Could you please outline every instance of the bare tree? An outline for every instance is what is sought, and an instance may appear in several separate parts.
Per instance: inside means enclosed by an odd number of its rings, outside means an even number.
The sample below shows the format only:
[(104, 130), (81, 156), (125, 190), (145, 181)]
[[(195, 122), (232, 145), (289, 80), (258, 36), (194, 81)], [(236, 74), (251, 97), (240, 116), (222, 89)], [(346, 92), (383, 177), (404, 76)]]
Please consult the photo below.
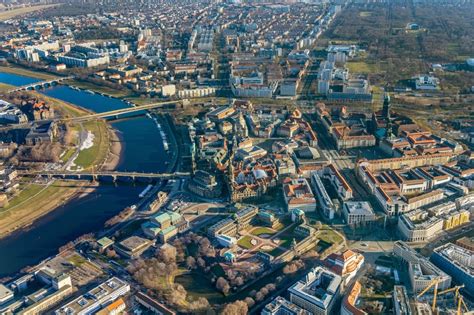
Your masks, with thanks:
[(248, 304), (243, 301), (238, 300), (232, 303), (226, 305), (221, 313), (223, 315), (244, 315), (248, 314)]
[(246, 304), (247, 304), (249, 308), (253, 307), (254, 304), (255, 306), (255, 302), (253, 298), (249, 297), (246, 297), (248, 298), (244, 298), (246, 299), (244, 300)]
[(188, 256), (186, 259), (186, 267), (189, 269), (195, 269), (196, 267), (196, 259), (193, 257), (192, 256)]
[(230, 290), (230, 286), (227, 280), (222, 277), (219, 277), (216, 282), (216, 288), (221, 291), (226, 295), (228, 294)]
[(177, 251), (175, 247), (167, 244), (163, 246), (158, 250), (156, 255), (159, 260), (164, 262), (168, 264), (171, 263), (175, 263), (176, 259)]

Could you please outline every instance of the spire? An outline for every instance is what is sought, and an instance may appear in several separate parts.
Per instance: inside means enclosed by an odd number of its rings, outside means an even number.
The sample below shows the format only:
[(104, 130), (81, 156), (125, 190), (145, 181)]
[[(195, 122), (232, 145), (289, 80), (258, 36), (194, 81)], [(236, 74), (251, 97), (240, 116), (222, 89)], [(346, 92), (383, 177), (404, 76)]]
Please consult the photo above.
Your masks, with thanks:
[(383, 117), (387, 119), (388, 120), (390, 120), (390, 116), (391, 102), (390, 97), (388, 93), (386, 93), (384, 94), (383, 111)]

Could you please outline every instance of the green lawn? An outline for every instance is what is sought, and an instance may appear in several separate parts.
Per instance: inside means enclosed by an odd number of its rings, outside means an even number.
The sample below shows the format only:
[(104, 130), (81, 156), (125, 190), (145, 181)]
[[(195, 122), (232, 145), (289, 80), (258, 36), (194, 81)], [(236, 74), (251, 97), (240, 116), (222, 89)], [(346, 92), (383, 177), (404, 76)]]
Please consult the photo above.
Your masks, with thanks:
[(104, 161), (107, 156), (108, 152), (107, 139), (108, 137), (106, 124), (104, 122), (96, 121), (91, 121), (84, 124), (84, 128), (94, 134), (94, 142), (92, 147), (87, 149), (82, 150), (77, 157), (74, 162), (76, 166), (84, 168), (92, 167), (100, 164)]
[(324, 224), (322, 228), (319, 232), (318, 238), (323, 241), (328, 243), (337, 244), (342, 243), (343, 241), (342, 237), (338, 234), (331, 228)]
[(86, 262), (86, 259), (83, 257), (77, 254), (75, 254), (68, 257), (68, 261), (74, 265), (77, 266), (79, 266)]
[(45, 186), (36, 184), (30, 184), (25, 187), (20, 187), (21, 191), (18, 196), (15, 197), (11, 199), (8, 206), (4, 208), (0, 209), (0, 212), (9, 210), (13, 207), (14, 207), (28, 199), (37, 194), (43, 189), (45, 188)]
[(265, 227), (259, 227), (252, 230), (251, 234), (257, 236), (261, 236), (259, 235), (265, 234), (272, 235), (276, 233), (276, 232), (269, 228)]
[(24, 76), (31, 77), (43, 80), (49, 80), (57, 77), (57, 75), (50, 74), (43, 72), (39, 72), (31, 70), (26, 69), (21, 67), (9, 66), (0, 66), (0, 72), (9, 73)]
[(13, 88), (14, 88), (14, 87), (8, 84), (0, 83), (0, 93), (3, 93), (8, 91)]
[(247, 236), (242, 237), (237, 243), (239, 246), (245, 249), (250, 249), (254, 247), (255, 246), (251, 244), (251, 240), (254, 239), (250, 236), (246, 235)]
[(350, 72), (350, 73), (357, 74), (365, 74), (376, 73), (380, 72), (380, 68), (375, 64), (369, 63), (362, 61), (351, 61), (346, 64)]
[(72, 156), (76, 150), (75, 148), (71, 147), (69, 148), (67, 148), (66, 151), (61, 158), (61, 161), (65, 162), (64, 163), (68, 161)]

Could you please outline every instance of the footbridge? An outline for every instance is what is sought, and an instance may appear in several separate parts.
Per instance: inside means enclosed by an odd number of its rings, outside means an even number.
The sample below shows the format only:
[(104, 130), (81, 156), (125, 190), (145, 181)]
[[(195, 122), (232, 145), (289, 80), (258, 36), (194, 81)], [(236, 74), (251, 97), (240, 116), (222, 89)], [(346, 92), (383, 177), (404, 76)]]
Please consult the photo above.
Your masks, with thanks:
[(57, 77), (53, 79), (37, 82), (21, 86), (15, 87), (15, 88), (8, 91), (8, 93), (31, 90), (35, 90), (47, 88), (58, 84), (63, 81), (68, 80), (74, 79), (74, 76), (68, 76), (66, 77)]
[(34, 177), (38, 176), (51, 179), (55, 178), (59, 179), (78, 180), (104, 181), (113, 182), (121, 181), (124, 182), (131, 182), (140, 181), (149, 182), (154, 180), (183, 179), (189, 178), (191, 174), (186, 172), (164, 173), (127, 172), (114, 171), (94, 172), (85, 172), (63, 171), (50, 171), (48, 172), (44, 171), (32, 172), (20, 171), (18, 175)]

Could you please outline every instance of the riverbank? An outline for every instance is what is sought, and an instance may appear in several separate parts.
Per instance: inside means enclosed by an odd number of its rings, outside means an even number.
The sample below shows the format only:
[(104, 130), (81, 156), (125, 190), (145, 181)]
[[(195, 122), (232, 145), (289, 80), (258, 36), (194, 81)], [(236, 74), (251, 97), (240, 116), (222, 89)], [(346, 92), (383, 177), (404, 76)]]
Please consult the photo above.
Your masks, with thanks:
[[(8, 207), (0, 209), (0, 239), (20, 230), (25, 229), (32, 225), (35, 221), (52, 212), (60, 206), (75, 198), (82, 197), (93, 191), (96, 186), (83, 182), (54, 181), (47, 184), (26, 183), (21, 185), (21, 190), (18, 195), (10, 199)], [(74, 164), (78, 170), (89, 169), (97, 169), (114, 170), (120, 162), (120, 156), (123, 150), (120, 139), (116, 131), (104, 121), (92, 121), (70, 126), (73, 131), (75, 146), (65, 149), (63, 156), (63, 165)], [(62, 117), (77, 117), (91, 113), (91, 111), (75, 105), (35, 92), (29, 92), (35, 96), (53, 105), (56, 111)], [(82, 148), (80, 133), (84, 131), (91, 134), (91, 144), (86, 148)]]
[(59, 76), (43, 72), (30, 70), (24, 68), (20, 66), (10, 65), (8, 66), (0, 66), (0, 72), (29, 77), (38, 79), (43, 80), (49, 80), (57, 77)]
[(62, 4), (45, 4), (43, 5), (35, 5), (24, 7), (15, 8), (2, 11), (0, 11), (0, 21), (5, 21), (26, 14), (37, 11), (42, 10), (60, 5)]
[(22, 200), (17, 202), (13, 199), (8, 207), (0, 210), (0, 239), (10, 235), (15, 232), (28, 229), (35, 221), (50, 213), (60, 206), (75, 198), (83, 197), (94, 190), (96, 184), (84, 182), (74, 182), (58, 180), (45, 184), (36, 184), (32, 183), (25, 187), (16, 198)]

